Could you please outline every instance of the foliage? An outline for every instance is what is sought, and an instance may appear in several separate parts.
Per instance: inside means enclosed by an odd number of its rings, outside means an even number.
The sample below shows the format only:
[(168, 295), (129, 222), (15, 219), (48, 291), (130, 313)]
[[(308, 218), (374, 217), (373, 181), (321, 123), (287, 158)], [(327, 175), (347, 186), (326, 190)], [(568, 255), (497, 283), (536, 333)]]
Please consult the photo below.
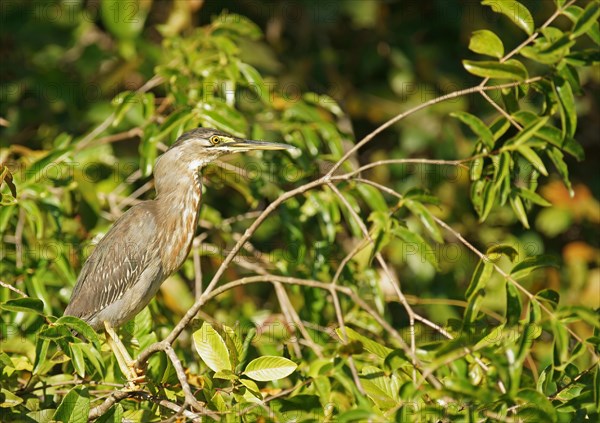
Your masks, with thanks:
[[(2, 348), (0, 405), (3, 421), (158, 421), (178, 413), (182, 418), (233, 421), (569, 421), (598, 420), (600, 391), (598, 362), (600, 321), (594, 303), (559, 288), (557, 280), (580, 280), (597, 253), (584, 241), (563, 262), (554, 254), (523, 254), (528, 242), (551, 249), (538, 232), (528, 231), (534, 219), (541, 235), (566, 233), (572, 221), (598, 223), (591, 214), (555, 201), (556, 174), (569, 196), (579, 199), (583, 188), (571, 182), (572, 160), (584, 161), (579, 116), (590, 68), (598, 65), (600, 2), (555, 1), (555, 10), (544, 23), (525, 5), (513, 0), (481, 1), (503, 20), (507, 33), (488, 28), (474, 29), (467, 46), (476, 56), (462, 61), (465, 71), (477, 77), (478, 85), (425, 100), (415, 93), (390, 119), (355, 142), (346, 114), (332, 96), (310, 92), (290, 82), (265, 41), (260, 27), (242, 15), (222, 12), (195, 29), (188, 24), (195, 2), (180, 2), (161, 26), (162, 48), (142, 33), (155, 5), (148, 1), (100, 1), (103, 31), (85, 16), (89, 11), (78, 2), (55, 3), (77, 19), (56, 19), (53, 35), (75, 43), (82, 32), (94, 29), (98, 43), (77, 44), (59, 53), (27, 45), (31, 63), (19, 84), (7, 83), (2, 115), (9, 124), (2, 137), (16, 141), (0, 152), (0, 195)], [(228, 157), (203, 169), (205, 188), (199, 233), (188, 261), (163, 286), (157, 299), (120, 330), (125, 344), (141, 366), (147, 365), (146, 381), (138, 391), (123, 389), (124, 379), (102, 337), (80, 319), (62, 315), (77, 274), (93, 243), (131, 203), (150, 198), (151, 174), (156, 157), (183, 132), (202, 125), (257, 139), (285, 140), (299, 151)], [(90, 59), (76, 65), (77, 85), (84, 85), (94, 65), (107, 61), (106, 39), (111, 40), (121, 76), (137, 65), (145, 78), (135, 86), (78, 107), (79, 98), (60, 97), (28, 146), (20, 144), (35, 117), (26, 113), (29, 83), (44, 84), (44, 70), (74, 54)], [(400, 130), (404, 139), (425, 140), (424, 131), (441, 123), (449, 129), (455, 147), (423, 150), (409, 144), (368, 151), (384, 138), (383, 129)], [(348, 12), (357, 25), (369, 25), (372, 6)], [(561, 214), (568, 221), (557, 229), (538, 208)], [(4, 19), (30, 8), (18, 2), (3, 8)], [(449, 168), (456, 176), (427, 185), (422, 175), (446, 175)], [(463, 101), (468, 94), (482, 98), (486, 107), (473, 107)], [(390, 91), (406, 74), (393, 70)], [(24, 32), (39, 22), (34, 12), (24, 24)], [(100, 73), (103, 87), (115, 82)], [(512, 40), (508, 23), (520, 32)], [(586, 281), (577, 284), (578, 294), (585, 292)], [(586, 207), (598, 206), (588, 193)], [(469, 129), (466, 137), (457, 122)]]

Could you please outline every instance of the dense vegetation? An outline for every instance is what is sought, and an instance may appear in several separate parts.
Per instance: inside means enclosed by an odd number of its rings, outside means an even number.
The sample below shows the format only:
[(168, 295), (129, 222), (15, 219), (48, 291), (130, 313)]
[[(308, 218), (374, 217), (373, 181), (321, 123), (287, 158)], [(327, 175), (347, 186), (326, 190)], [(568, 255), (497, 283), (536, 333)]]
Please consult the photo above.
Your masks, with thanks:
[[(124, 0), (30, 2), (9, 0), (1, 3), (0, 216), (0, 421), (157, 421), (164, 420), (397, 422), (412, 421), (598, 421), (600, 409), (599, 334), (600, 280), (598, 235), (600, 182), (596, 176), (600, 2), (579, 0), (534, 1), (484, 0), (480, 3), (355, 1), (325, 2), (238, 2), (225, 11), (220, 2)], [(153, 196), (151, 172), (156, 158), (184, 131), (200, 126), (214, 127), (238, 136), (284, 142), (297, 146), (297, 152), (267, 152), (227, 157), (203, 169), (205, 188), (200, 222), (192, 253), (180, 271), (164, 283), (156, 299), (120, 331), (123, 341), (148, 376), (139, 389), (129, 390), (103, 337), (77, 318), (61, 317), (81, 267), (96, 242), (130, 205)]]

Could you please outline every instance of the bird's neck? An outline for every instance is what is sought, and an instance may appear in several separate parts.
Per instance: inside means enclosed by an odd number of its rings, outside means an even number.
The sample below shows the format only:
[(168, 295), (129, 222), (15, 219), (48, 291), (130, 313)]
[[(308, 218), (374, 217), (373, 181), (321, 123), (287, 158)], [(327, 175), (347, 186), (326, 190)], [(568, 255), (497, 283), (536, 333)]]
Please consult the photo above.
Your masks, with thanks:
[(201, 177), (197, 171), (192, 174), (193, 184), (185, 179), (187, 183), (179, 183), (171, 187), (162, 187), (155, 200), (158, 213), (156, 217), (160, 220), (157, 224), (163, 228), (162, 234), (166, 234), (160, 245), (160, 251), (164, 273), (169, 275), (176, 271), (183, 263), (189, 254), (197, 225), (201, 202), (202, 188)]

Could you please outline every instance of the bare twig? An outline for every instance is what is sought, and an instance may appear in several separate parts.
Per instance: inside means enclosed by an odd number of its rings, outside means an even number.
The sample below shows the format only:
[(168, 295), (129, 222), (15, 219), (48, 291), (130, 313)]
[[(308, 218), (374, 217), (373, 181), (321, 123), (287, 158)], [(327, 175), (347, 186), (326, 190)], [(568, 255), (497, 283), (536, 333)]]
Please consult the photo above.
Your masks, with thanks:
[(17, 288), (11, 285), (0, 280), (0, 286), (1, 286), (10, 290), (22, 296), (23, 297), (28, 297), (28, 295), (24, 292)]
[(466, 95), (491, 90), (495, 90), (513, 87), (520, 85), (527, 85), (542, 79), (541, 77), (534, 77), (518, 82), (489, 86), (476, 86), (462, 90), (457, 91), (441, 96), (420, 104), (390, 119), (366, 136), (345, 153), (343, 157), (330, 169), (326, 176), (330, 176), (350, 157), (366, 144), (375, 138), (375, 136), (399, 121), (416, 112), (431, 106), (435, 104)]

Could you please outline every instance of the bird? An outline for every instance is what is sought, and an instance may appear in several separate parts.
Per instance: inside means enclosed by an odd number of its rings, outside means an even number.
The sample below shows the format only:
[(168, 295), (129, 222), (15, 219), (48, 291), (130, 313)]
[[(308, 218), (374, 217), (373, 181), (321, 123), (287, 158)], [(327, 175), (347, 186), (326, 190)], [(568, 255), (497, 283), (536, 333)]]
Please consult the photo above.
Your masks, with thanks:
[(86, 260), (79, 275), (64, 314), (80, 318), (96, 330), (106, 330), (106, 338), (116, 357), (123, 374), (130, 382), (139, 379), (140, 370), (133, 367), (133, 362), (114, 329), (130, 320), (148, 304), (168, 277), (176, 272), (186, 259), (191, 249), (201, 207), (202, 193), (201, 169), (223, 155), (258, 150), (275, 150), (294, 149), (291, 145), (240, 138), (216, 129), (200, 127), (184, 133), (157, 159), (153, 172), (156, 195), (154, 199), (141, 202), (133, 206), (117, 219)]

